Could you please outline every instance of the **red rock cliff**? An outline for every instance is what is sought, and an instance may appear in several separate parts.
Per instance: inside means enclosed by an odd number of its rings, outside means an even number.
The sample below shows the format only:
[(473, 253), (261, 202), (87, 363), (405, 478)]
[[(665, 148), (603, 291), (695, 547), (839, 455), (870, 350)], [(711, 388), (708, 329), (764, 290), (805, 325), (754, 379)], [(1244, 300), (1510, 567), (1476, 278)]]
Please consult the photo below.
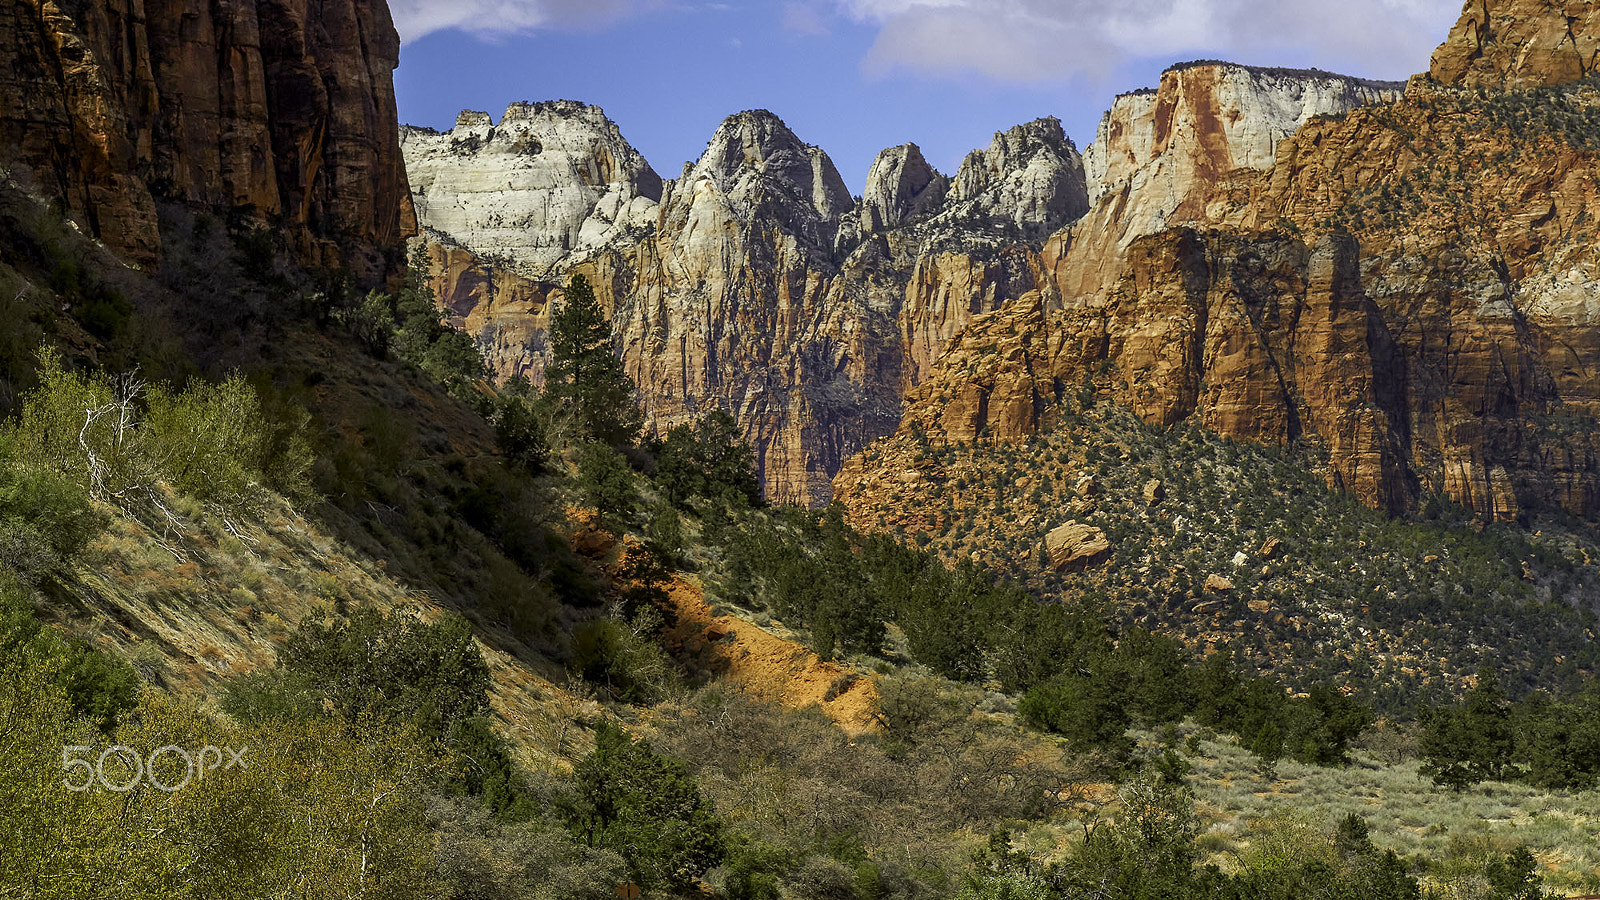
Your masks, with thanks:
[[(1487, 520), (1510, 521), (1543, 507), (1592, 518), (1600, 514), (1600, 340), (1596, 336), (1600, 274), (1600, 89), (1582, 77), (1592, 70), (1591, 36), (1600, 20), (1587, 3), (1473, 3), (1434, 58), (1434, 78), (1414, 78), (1401, 99), (1311, 119), (1277, 146), (1271, 169), (1232, 180), (1225, 202), (1190, 213), (1190, 225), (1134, 238), (1122, 253), (1088, 252), (1100, 223), (1092, 215), (1046, 243), (1039, 296), (976, 319), (911, 396), (900, 432), (965, 443), (981, 433), (1018, 440), (1049, 423), (1056, 394), (1102, 371), (1115, 398), (1154, 425), (1191, 421), (1223, 436), (1276, 443), (1307, 436), (1328, 447), (1332, 480), (1371, 505), (1400, 510), (1433, 493), (1460, 502)], [(870, 452), (846, 465), (835, 488), (859, 510), (875, 502), (869, 485), (893, 473)]]
[(311, 266), (346, 266), (364, 280), (374, 280), (392, 267), (396, 247), (416, 229), (398, 139), (392, 72), (398, 60), (399, 40), (383, 0), (247, 0), (193, 4), (162, 0), (18, 0), (0, 9), (0, 158), (14, 178), (63, 203), (71, 217), (136, 264), (153, 262), (161, 252), (155, 209), (164, 200), (209, 213), (250, 216), (283, 231), (300, 261)]

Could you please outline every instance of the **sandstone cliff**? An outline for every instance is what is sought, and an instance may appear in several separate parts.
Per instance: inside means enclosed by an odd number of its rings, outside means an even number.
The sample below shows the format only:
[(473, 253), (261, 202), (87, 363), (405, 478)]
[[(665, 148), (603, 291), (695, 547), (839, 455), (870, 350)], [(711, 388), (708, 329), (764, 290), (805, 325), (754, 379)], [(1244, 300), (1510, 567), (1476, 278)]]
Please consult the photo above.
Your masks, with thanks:
[[(1107, 147), (1123, 142), (1120, 160), (1092, 147), (1089, 169), (1102, 186), (1094, 212), (1045, 244), (1040, 293), (974, 322), (912, 396), (898, 441), (967, 442), (982, 434), (1015, 441), (1051, 425), (1062, 395), (1094, 377), (1097, 388), (1154, 425), (1193, 423), (1225, 436), (1274, 444), (1308, 437), (1328, 450), (1329, 478), (1371, 505), (1403, 510), (1432, 495), (1459, 501), (1486, 520), (1509, 521), (1548, 507), (1589, 518), (1600, 513), (1600, 459), (1593, 425), (1600, 398), (1595, 378), (1594, 293), (1600, 266), (1594, 222), (1600, 210), (1600, 91), (1587, 81), (1561, 82), (1584, 71), (1566, 54), (1539, 51), (1555, 20), (1581, 38), (1585, 19), (1548, 19), (1544, 4), (1498, 7), (1495, 33), (1521, 50), (1483, 44), (1512, 85), (1552, 85), (1535, 89), (1465, 90), (1418, 77), (1398, 100), (1311, 118), (1279, 143), (1270, 170), (1228, 173), (1207, 154), (1186, 154), (1193, 194), (1153, 187), (1156, 169), (1148, 161), (1121, 182), (1139, 190), (1104, 191), (1107, 174), (1140, 159), (1142, 142), (1106, 128)], [(857, 460), (840, 479), (840, 491), (865, 515), (887, 470)], [(1474, 3), (1435, 60), (1447, 59), (1483, 11)], [(1129, 110), (1156, 118), (1160, 94), (1126, 101)], [(1128, 226), (1139, 205), (1175, 213)], [(1178, 219), (1190, 226), (1138, 234)]]
[(600, 247), (631, 225), (642, 225), (652, 217), (661, 196), (661, 180), (599, 109), (568, 101), (511, 104), (497, 125), (485, 112), (463, 111), (450, 133), (407, 127), (401, 131), (402, 148), (419, 219), (482, 258), (502, 261), (505, 267), (537, 278), (571, 254)]
[(1045, 254), (1056, 284), (1067, 300), (1099, 295), (1109, 290), (1122, 267), (1122, 255), (1136, 238), (1176, 226), (1217, 221), (1235, 200), (1239, 186), (1273, 163), (1278, 145), (1312, 117), (1344, 114), (1360, 106), (1397, 100), (1403, 85), (1368, 81), (1316, 71), (1266, 69), (1206, 61), (1173, 67), (1164, 72), (1156, 89), (1120, 95), (1102, 119), (1094, 142), (1084, 154), (1092, 212), (1073, 228), (1054, 237)]
[(404, 168), (398, 150), (392, 75), (400, 46), (385, 3), (368, 0), (298, 0), (210, 5), (115, 0), (62, 4), (46, 0), (21, 0), (0, 11), (0, 161), (16, 180), (60, 202), (80, 224), (133, 262), (150, 263), (160, 255), (156, 204), (170, 200), (207, 213), (240, 216), (280, 228), (303, 264), (347, 268), (369, 282), (390, 269), (396, 246), (415, 229)]
[[(598, 109), (568, 103), (514, 107), (498, 125), (468, 112), (449, 133), (407, 130), (404, 141), (441, 300), (487, 352), (495, 372), (541, 380), (547, 352), (543, 330), (566, 275), (588, 275), (620, 334), (619, 349), (654, 428), (661, 431), (719, 405), (737, 414), (753, 444), (769, 497), (805, 503), (825, 503), (842, 460), (899, 424), (902, 389), (916, 382), (974, 313), (987, 311), (1035, 286), (1035, 270), (1024, 237), (1056, 229), (1087, 207), (1080, 157), (1055, 120), (1040, 120), (997, 135), (988, 150), (972, 153), (954, 180), (932, 169), (912, 144), (881, 153), (858, 205), (829, 158), (764, 110), (739, 113), (721, 124), (701, 158), (658, 187), (649, 168)], [(542, 150), (531, 158), (508, 148), (535, 140)]]
[(1430, 71), (1433, 79), (1446, 84), (1516, 88), (1564, 84), (1595, 73), (1600, 62), (1600, 9), (1587, 0), (1468, 0), (1461, 18), (1433, 56)]

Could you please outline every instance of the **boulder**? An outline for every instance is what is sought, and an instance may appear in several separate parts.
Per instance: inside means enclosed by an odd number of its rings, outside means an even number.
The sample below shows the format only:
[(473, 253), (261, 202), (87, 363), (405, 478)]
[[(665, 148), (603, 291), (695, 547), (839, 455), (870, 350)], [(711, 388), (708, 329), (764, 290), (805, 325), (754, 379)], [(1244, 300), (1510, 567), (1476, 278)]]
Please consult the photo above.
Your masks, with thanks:
[(1164, 500), (1166, 495), (1163, 483), (1160, 479), (1152, 479), (1144, 484), (1143, 493), (1143, 498), (1148, 506), (1155, 506)]
[(1230, 579), (1218, 574), (1213, 573), (1207, 576), (1204, 586), (1205, 593), (1223, 593), (1235, 590), (1235, 585)]
[(1104, 561), (1110, 553), (1111, 545), (1104, 532), (1095, 527), (1073, 521), (1069, 521), (1048, 533), (1045, 539), (1045, 547), (1053, 569), (1060, 572), (1080, 571)]

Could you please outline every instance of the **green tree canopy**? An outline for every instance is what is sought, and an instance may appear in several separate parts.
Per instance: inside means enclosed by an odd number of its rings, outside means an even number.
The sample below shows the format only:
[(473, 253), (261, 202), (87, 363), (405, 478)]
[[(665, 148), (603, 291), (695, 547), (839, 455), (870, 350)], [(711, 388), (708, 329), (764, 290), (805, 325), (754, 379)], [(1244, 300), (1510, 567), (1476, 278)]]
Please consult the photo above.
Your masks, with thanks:
[(683, 890), (723, 859), (725, 852), (721, 825), (710, 803), (701, 796), (698, 785), (680, 760), (658, 754), (644, 741), (636, 741), (609, 720), (602, 720), (596, 730), (596, 749), (576, 766), (578, 796), (565, 812), (570, 830), (590, 846), (610, 849), (624, 856), (638, 884), (647, 887), (662, 885)]
[(657, 478), (672, 503), (682, 507), (693, 496), (712, 498), (723, 496), (735, 498), (751, 506), (759, 506), (762, 496), (753, 453), (733, 416), (720, 408), (703, 415), (694, 425), (679, 425), (670, 430), (657, 455)]
[(583, 275), (574, 275), (568, 285), (565, 301), (552, 317), (550, 328), (551, 363), (546, 374), (547, 390), (573, 411), (581, 426), (592, 439), (617, 447), (630, 446), (637, 440), (643, 419), (635, 399), (635, 387), (614, 352), (611, 325)]

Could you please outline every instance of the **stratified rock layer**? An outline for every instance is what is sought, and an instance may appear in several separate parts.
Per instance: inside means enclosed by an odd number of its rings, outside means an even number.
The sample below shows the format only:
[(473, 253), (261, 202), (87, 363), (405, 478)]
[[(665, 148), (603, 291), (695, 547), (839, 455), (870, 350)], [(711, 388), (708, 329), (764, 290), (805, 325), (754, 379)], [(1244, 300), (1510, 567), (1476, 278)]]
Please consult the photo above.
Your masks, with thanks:
[[(457, 322), (476, 336), (499, 376), (525, 374), (539, 382), (548, 356), (543, 330), (568, 274), (585, 273), (612, 315), (622, 357), (653, 427), (660, 431), (720, 406), (739, 417), (755, 450), (769, 498), (816, 504), (830, 499), (832, 478), (846, 457), (897, 427), (904, 388), (916, 382), (974, 313), (988, 311), (1036, 286), (1025, 235), (1055, 230), (1087, 207), (1081, 161), (1055, 120), (1040, 120), (997, 135), (988, 150), (971, 154), (955, 181), (932, 169), (913, 145), (887, 150), (875, 161), (863, 201), (857, 205), (827, 154), (797, 138), (776, 116), (762, 110), (739, 113), (722, 123), (701, 158), (656, 188), (652, 174), (598, 109), (572, 104), (516, 106), (499, 125), (470, 112), (447, 134), (408, 129), (404, 142), (434, 263), (434, 286)], [(532, 138), (542, 149), (533, 157), (505, 149)]]
[(115, 0), (62, 4), (48, 0), (19, 0), (0, 11), (0, 158), (14, 178), (63, 203), (71, 216), (132, 262), (152, 263), (161, 253), (155, 213), (157, 201), (172, 200), (200, 211), (275, 224), (305, 264), (350, 269), (369, 282), (387, 273), (397, 255), (394, 250), (416, 227), (399, 150), (392, 73), (398, 59), (399, 40), (382, 0), (249, 0), (221, 5)]
[[(1224, 436), (1276, 444), (1306, 437), (1328, 448), (1330, 479), (1375, 506), (1402, 510), (1431, 495), (1457, 500), (1486, 520), (1512, 521), (1545, 507), (1589, 517), (1600, 514), (1600, 386), (1596, 296), (1600, 294), (1600, 165), (1600, 88), (1564, 81), (1586, 72), (1562, 53), (1544, 52), (1551, 28), (1571, 29), (1581, 48), (1588, 21), (1543, 4), (1502, 4), (1477, 79), (1498, 71), (1513, 85), (1556, 85), (1535, 90), (1463, 89), (1414, 78), (1401, 99), (1308, 120), (1279, 144), (1270, 170), (1193, 180), (1212, 196), (1188, 207), (1189, 225), (1126, 238), (1143, 226), (1114, 232), (1126, 247), (1112, 254), (1108, 227), (1143, 202), (1171, 203), (1171, 191), (1129, 190), (1124, 198), (1102, 192), (1094, 212), (1045, 244), (1040, 292), (973, 321), (914, 392), (898, 440), (970, 441), (980, 434), (1013, 441), (1049, 425), (1061, 394), (1091, 382), (1153, 424), (1195, 423)], [(862, 521), (894, 472), (855, 459), (837, 484)], [(1483, 10), (1473, 3), (1436, 61), (1449, 58)], [(1115, 171), (1098, 150), (1091, 153), (1091, 174)], [(875, 451), (871, 458), (895, 461), (901, 454)], [(1135, 105), (1160, 106), (1160, 94)]]
[(1238, 199), (1239, 189), (1272, 164), (1279, 145), (1312, 117), (1339, 116), (1364, 105), (1391, 102), (1399, 98), (1402, 84), (1368, 81), (1316, 71), (1263, 69), (1222, 63), (1203, 63), (1175, 67), (1164, 72), (1157, 89), (1120, 95), (1102, 119), (1095, 141), (1085, 153), (1091, 212), (1073, 227), (1052, 238), (1045, 255), (1055, 281), (1068, 303), (1103, 294), (1122, 272), (1122, 257), (1133, 240), (1172, 227), (1218, 220)]

